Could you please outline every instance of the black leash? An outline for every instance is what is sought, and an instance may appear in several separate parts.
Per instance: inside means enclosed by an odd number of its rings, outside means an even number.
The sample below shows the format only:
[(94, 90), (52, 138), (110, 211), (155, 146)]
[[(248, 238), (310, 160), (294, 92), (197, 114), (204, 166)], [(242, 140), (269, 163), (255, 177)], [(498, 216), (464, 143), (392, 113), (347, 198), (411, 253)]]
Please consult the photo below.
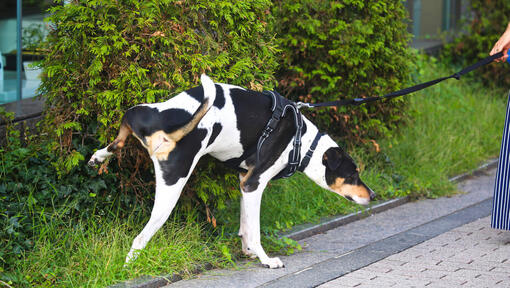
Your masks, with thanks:
[(489, 64), (495, 60), (503, 56), (503, 51), (493, 55), (485, 58), (478, 62), (472, 65), (465, 68), (460, 71), (449, 76), (443, 77), (406, 88), (380, 96), (376, 96), (364, 98), (360, 98), (346, 99), (334, 101), (317, 103), (309, 103), (297, 102), (298, 108), (305, 107), (312, 108), (317, 107), (340, 106), (358, 106), (362, 104), (378, 101), (385, 99), (391, 99), (397, 97), (402, 96), (424, 89), (428, 87), (436, 84), (448, 79), (454, 78), (460, 81), (460, 77), (485, 65)]

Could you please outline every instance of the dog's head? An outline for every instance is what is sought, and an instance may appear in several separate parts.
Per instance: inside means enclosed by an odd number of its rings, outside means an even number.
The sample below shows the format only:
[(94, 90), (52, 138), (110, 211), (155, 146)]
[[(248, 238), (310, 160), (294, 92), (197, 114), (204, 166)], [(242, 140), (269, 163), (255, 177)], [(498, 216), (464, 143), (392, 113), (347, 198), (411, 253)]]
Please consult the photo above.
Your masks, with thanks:
[(323, 153), (322, 163), (325, 167), (325, 179), (329, 190), (330, 190), (344, 197), (349, 200), (366, 206), (371, 200), (375, 198), (375, 193), (366, 185), (362, 182), (359, 176), (359, 170), (351, 157), (339, 147), (330, 147)]

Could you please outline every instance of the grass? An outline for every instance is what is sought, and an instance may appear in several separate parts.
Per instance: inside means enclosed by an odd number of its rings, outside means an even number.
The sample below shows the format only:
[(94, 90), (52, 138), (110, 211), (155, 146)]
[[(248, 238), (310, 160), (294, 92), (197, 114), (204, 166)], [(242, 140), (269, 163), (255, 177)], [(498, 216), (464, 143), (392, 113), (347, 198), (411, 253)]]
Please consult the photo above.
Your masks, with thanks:
[[(409, 99), (408, 121), (392, 138), (383, 141), (383, 148), (393, 163), (395, 171), (405, 179), (406, 185), (411, 191), (405, 192), (418, 196), (435, 197), (444, 195), (454, 191), (454, 185), (448, 182), (448, 178), (473, 169), (489, 158), (497, 158), (499, 151), (504, 122), (506, 103), (506, 91), (502, 89), (488, 89), (474, 78), (467, 77), (458, 82), (452, 79), (422, 91)], [(456, 71), (446, 69), (432, 59), (425, 59), (432, 62), (427, 65), (421, 63), (420, 79), (431, 79), (450, 74)]]
[(150, 242), (140, 254), (137, 261), (124, 268), (124, 259), (133, 239), (142, 228), (145, 221), (138, 216), (132, 215), (126, 219), (111, 220), (103, 222), (100, 218), (70, 223), (64, 223), (59, 221), (57, 212), (55, 218), (45, 223), (35, 241), (34, 249), (24, 254), (14, 269), (15, 272), (8, 275), (11, 281), (21, 286), (64, 287), (105, 287), (117, 282), (146, 275), (166, 275), (178, 272), (184, 274), (192, 272), (199, 263), (210, 263), (216, 266), (223, 266), (228, 262), (221, 252), (223, 248), (229, 246), (229, 239), (213, 236), (204, 229), (203, 223), (199, 223), (190, 215), (186, 221), (178, 221), (180, 215), (173, 216)]
[[(239, 221), (239, 203), (232, 203), (225, 209), (217, 212), (218, 227), (214, 229), (198, 215), (177, 211), (149, 243), (135, 263), (123, 269), (124, 259), (135, 236), (141, 231), (149, 216), (148, 210), (144, 215), (132, 215), (121, 220), (97, 215), (86, 220), (62, 221), (57, 211), (40, 224), (39, 234), (34, 237), (34, 249), (24, 253), (15, 266), (0, 272), (2, 281), (20, 286), (102, 287), (144, 275), (162, 275), (174, 272), (188, 273), (199, 263), (210, 263), (217, 267), (230, 267), (240, 254), (240, 240), (236, 237)], [(405, 121), (387, 137), (379, 140), (381, 152), (366, 148), (349, 151), (363, 170), (361, 178), (379, 194), (379, 199), (388, 199), (404, 195), (434, 197), (455, 193), (454, 186), (448, 182), (448, 177), (473, 169), (483, 161), (497, 156), (504, 119), (506, 98), (503, 89), (488, 89), (474, 79), (467, 78), (460, 81), (450, 80), (409, 97)], [(298, 247), (294, 242), (277, 239), (276, 233), (302, 223), (318, 221), (322, 217), (352, 212), (361, 208), (328, 191), (324, 191), (303, 175), (299, 174), (291, 178), (272, 182), (263, 198), (261, 220), (265, 249), (277, 254), (292, 253)], [(446, 75), (452, 72), (429, 58), (423, 58), (418, 66), (422, 68), (416, 76), (418, 82)]]

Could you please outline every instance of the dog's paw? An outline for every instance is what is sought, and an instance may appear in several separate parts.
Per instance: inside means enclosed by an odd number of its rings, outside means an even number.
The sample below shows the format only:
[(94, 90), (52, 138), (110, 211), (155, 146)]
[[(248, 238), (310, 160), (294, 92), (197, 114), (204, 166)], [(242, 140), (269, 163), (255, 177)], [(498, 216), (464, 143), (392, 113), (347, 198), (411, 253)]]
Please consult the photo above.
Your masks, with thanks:
[(87, 165), (93, 168), (96, 168), (101, 162), (97, 160), (99, 159), (95, 158), (94, 159), (94, 155), (88, 162)]
[(269, 259), (261, 264), (265, 265), (268, 268), (275, 269), (279, 268), (283, 268), (285, 267), (283, 263), (278, 257), (273, 257), (275, 258), (267, 258)]
[(88, 162), (88, 165), (92, 167), (96, 167), (98, 165), (102, 163), (109, 157), (114, 154), (110, 152), (108, 152), (108, 148), (102, 148), (104, 149), (97, 150), (92, 156)]

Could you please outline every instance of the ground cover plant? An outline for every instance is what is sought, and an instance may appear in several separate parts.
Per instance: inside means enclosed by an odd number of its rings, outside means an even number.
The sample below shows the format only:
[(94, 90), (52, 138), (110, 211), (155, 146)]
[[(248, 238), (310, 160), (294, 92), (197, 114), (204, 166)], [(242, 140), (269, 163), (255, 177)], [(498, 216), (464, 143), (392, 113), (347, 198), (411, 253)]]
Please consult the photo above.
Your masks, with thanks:
[[(126, 269), (122, 268), (125, 255), (132, 241), (150, 215), (150, 202), (141, 206), (130, 194), (121, 195), (117, 200), (111, 195), (99, 193), (93, 197), (94, 189), (74, 189), (72, 183), (63, 183), (71, 193), (66, 197), (56, 192), (67, 190), (55, 186), (59, 181), (54, 170), (47, 169), (55, 178), (45, 175), (31, 177), (32, 173), (18, 173), (22, 171), (32, 171), (34, 164), (51, 166), (51, 161), (41, 161), (44, 157), (24, 157), (38, 152), (19, 147), (14, 153), (3, 153), (0, 168), (1, 178), (27, 177), (20, 180), (0, 184), (1, 205), (7, 208), (8, 217), (2, 216), (6, 228), (2, 237), (2, 262), (11, 257), (10, 263), (3, 262), (0, 280), (15, 286), (57, 286), (70, 287), (83, 286), (102, 287), (144, 275), (160, 275), (174, 272), (191, 273), (194, 266), (207, 262), (216, 267), (231, 267), (240, 259), (240, 241), (236, 235), (239, 221), (238, 202), (233, 202), (214, 214), (217, 224), (216, 228), (197, 210), (190, 210), (180, 202), (169, 220), (150, 242), (138, 260)], [(435, 197), (454, 192), (453, 186), (447, 181), (448, 177), (472, 169), (485, 160), (497, 156), (503, 123), (506, 99), (504, 90), (489, 90), (474, 78), (456, 81), (451, 80), (410, 97), (404, 124), (390, 137), (378, 140), (379, 152), (371, 145), (363, 148), (355, 148), (350, 151), (363, 170), (362, 177), (378, 194), (381, 200), (405, 195)], [(362, 208), (330, 192), (322, 190), (300, 173), (291, 178), (272, 182), (263, 198), (261, 224), (264, 244), (270, 253), (292, 253), (300, 248), (293, 241), (278, 239), (277, 234), (301, 223), (316, 222), (322, 217), (352, 212)], [(416, 81), (450, 74), (453, 70), (438, 63), (432, 58), (423, 58), (415, 72)], [(18, 201), (18, 207), (9, 206), (9, 197), (21, 197), (7, 193), (6, 186), (13, 182), (22, 182), (25, 188), (33, 192)], [(91, 174), (87, 187), (94, 187), (96, 181), (102, 180), (107, 185), (119, 185), (112, 172), (106, 175)], [(89, 205), (58, 205), (58, 203), (80, 203), (72, 197), (88, 197)], [(87, 210), (86, 217), (75, 218), (77, 206)], [(50, 197), (56, 206), (42, 206), (44, 197)], [(24, 245), (29, 249), (13, 249), (12, 243)], [(15, 168), (10, 168), (12, 161), (21, 163)], [(109, 201), (107, 205), (97, 205), (98, 201)], [(127, 213), (118, 207), (129, 208)], [(24, 237), (21, 233), (29, 233), (30, 237)], [(41, 181), (47, 182), (46, 186), (41, 186)]]

